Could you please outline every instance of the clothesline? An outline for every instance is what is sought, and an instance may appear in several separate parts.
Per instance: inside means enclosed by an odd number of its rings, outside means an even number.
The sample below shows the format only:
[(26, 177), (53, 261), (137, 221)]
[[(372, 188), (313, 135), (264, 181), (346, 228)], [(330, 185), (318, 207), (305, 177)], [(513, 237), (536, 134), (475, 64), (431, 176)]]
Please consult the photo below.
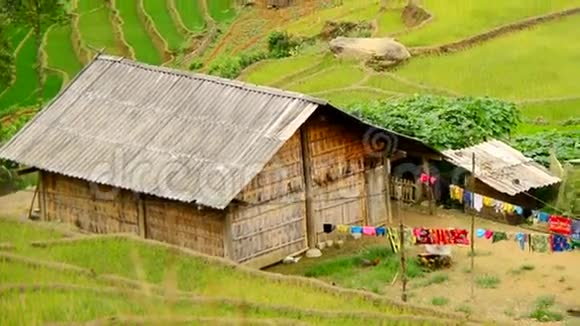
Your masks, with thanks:
[[(527, 244), (530, 251), (542, 253), (549, 252), (559, 252), (572, 250), (576, 248), (580, 248), (580, 233), (577, 239), (573, 235), (517, 232), (507, 232), (480, 228), (476, 230), (475, 235), (479, 238), (491, 239), (493, 243), (506, 240), (515, 241), (523, 251)], [(469, 245), (469, 233), (466, 229), (450, 228), (438, 228), (412, 227), (404, 226), (403, 239), (406, 246), (421, 245)], [(399, 227), (354, 226), (341, 224), (336, 225), (328, 223), (323, 224), (324, 233), (338, 232), (338, 233), (369, 236), (394, 236), (399, 242)]]

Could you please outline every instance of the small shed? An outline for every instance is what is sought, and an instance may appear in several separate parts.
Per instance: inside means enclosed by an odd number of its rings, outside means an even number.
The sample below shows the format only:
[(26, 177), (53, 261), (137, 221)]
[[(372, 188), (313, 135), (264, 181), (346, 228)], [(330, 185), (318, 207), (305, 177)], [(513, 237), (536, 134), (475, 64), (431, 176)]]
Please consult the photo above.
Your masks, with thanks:
[[(477, 145), (461, 149), (443, 151), (446, 160), (459, 168), (455, 170), (455, 177), (466, 174), (471, 175), (475, 162), (475, 184), (470, 187), (473, 192), (529, 209), (538, 208), (537, 191), (559, 184), (561, 180), (544, 167), (507, 144), (498, 140), (491, 140)], [(483, 214), (496, 219), (504, 218), (491, 211)]]
[(142, 64), (125, 59), (101, 55), (83, 69), (68, 86), (12, 139), (0, 149), (0, 156), (39, 171), (39, 203), (42, 219), (67, 222), (96, 233), (131, 232), (144, 237), (187, 247), (208, 254), (259, 267), (274, 263), (289, 255), (300, 253), (324, 240), (323, 223), (380, 225), (386, 222), (385, 177), (383, 165), (385, 155), (393, 159), (410, 156), (426, 159), (440, 159), (442, 154), (418, 140), (367, 124), (334, 107), (326, 101), (295, 93), (209, 76)]

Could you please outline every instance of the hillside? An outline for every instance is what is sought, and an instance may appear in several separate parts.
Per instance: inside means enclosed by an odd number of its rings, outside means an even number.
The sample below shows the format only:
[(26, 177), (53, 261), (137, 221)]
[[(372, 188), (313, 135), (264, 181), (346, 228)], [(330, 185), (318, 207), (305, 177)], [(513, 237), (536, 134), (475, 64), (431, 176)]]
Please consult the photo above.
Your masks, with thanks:
[(309, 279), (277, 275), (232, 265), (224, 260), (209, 257), (155, 242), (121, 236), (89, 236), (75, 233), (49, 224), (37, 225), (4, 219), (0, 220), (0, 325), (37, 325), (49, 323), (150, 324), (233, 324), (246, 323), (254, 325), (359, 325), (362, 319), (369, 325), (454, 325), (464, 323), (455, 316), (436, 312), (428, 309), (395, 303), (383, 296), (357, 291), (343, 290)]
[[(403, 98), (415, 94), (465, 95), (490, 96), (516, 102), (522, 111), (524, 120), (517, 128), (517, 133), (527, 135), (550, 130), (577, 131), (580, 112), (580, 84), (576, 81), (579, 74), (580, 43), (571, 41), (580, 38), (580, 0), (510, 0), (495, 4), (480, 0), (418, 1), (428, 16), (410, 23), (404, 13), (407, 0), (390, 0), (386, 10), (380, 10), (379, 0), (296, 0), (293, 6), (276, 10), (267, 8), (264, 1), (254, 1), (252, 5), (242, 6), (246, 1), (222, 0), (72, 0), (67, 3), (71, 15), (68, 23), (51, 25), (43, 31), (42, 58), (44, 90), (42, 96), (45, 102), (53, 98), (98, 51), (122, 56), (157, 65), (163, 65), (238, 78), (250, 82), (298, 91), (327, 99), (342, 107), (362, 100)], [(393, 36), (416, 54), (407, 63), (382, 71), (375, 71), (362, 62), (337, 58), (330, 54), (326, 40), (319, 37), (327, 21), (340, 22), (370, 22), (372, 29), (364, 32), (365, 36)], [(14, 25), (10, 27), (10, 47), (15, 57), (14, 74), (11, 86), (0, 90), (0, 117), (5, 125), (21, 117), (28, 118), (36, 111), (29, 108), (37, 102), (36, 54), (34, 38), (30, 30)], [(272, 31), (282, 31), (308, 40), (287, 58), (274, 59), (266, 58), (267, 40)]]

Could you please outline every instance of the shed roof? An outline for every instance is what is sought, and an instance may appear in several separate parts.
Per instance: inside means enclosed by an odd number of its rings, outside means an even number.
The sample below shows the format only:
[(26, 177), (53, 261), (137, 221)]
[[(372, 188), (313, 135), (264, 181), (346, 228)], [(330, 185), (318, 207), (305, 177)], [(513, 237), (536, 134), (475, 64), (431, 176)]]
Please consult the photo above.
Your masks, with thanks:
[[(333, 107), (323, 100), (296, 93), (204, 75), (188, 73), (168, 68), (147, 65), (120, 58), (100, 55), (92, 62), (43, 110), (0, 150), (0, 157), (44, 170), (103, 184), (185, 202), (192, 202), (220, 209), (225, 208), (265, 165), (278, 150), (319, 107)], [(403, 142), (433, 153), (439, 153), (418, 140), (381, 129), (394, 135)], [(357, 124), (362, 121), (349, 115)]]
[(478, 179), (495, 189), (501, 192), (512, 196), (530, 189), (548, 186), (562, 181), (553, 175), (545, 168), (532, 159), (525, 156), (522, 153), (503, 142), (498, 140), (492, 140), (477, 145), (457, 150), (447, 150), (442, 153), (454, 164), (472, 172), (472, 155), (475, 154), (475, 174)]

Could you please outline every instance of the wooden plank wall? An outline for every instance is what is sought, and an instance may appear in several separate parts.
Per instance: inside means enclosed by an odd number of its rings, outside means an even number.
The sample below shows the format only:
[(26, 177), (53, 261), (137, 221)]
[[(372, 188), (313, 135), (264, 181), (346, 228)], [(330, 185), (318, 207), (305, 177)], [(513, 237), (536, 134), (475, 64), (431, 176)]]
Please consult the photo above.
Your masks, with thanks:
[[(123, 232), (138, 233), (137, 208), (137, 201), (132, 192), (118, 189), (114, 192), (112, 187), (96, 186), (82, 180), (42, 171), (41, 175), (45, 193), (46, 219), (53, 221), (60, 221), (73, 224), (84, 230), (96, 233), (108, 233)], [(95, 189), (99, 190), (99, 195), (95, 194)]]
[(263, 169), (242, 191), (236, 198), (237, 204), (231, 204), (228, 215), (231, 249), (230, 258), (235, 261), (258, 267), (262, 267), (279, 261), (288, 255), (304, 250), (307, 246), (304, 192), (304, 185), (300, 139), (300, 134), (298, 131), (287, 141)]
[(368, 224), (375, 226), (386, 224), (387, 220), (387, 212), (385, 200), (384, 169), (383, 165), (369, 169), (365, 172), (365, 176), (367, 188), (367, 202)]
[(224, 257), (224, 242), (225, 212), (218, 210), (207, 208), (199, 208), (195, 205), (173, 201), (164, 200), (148, 196), (144, 199), (146, 232), (148, 238), (173, 244), (185, 247), (210, 255)]
[(322, 223), (345, 224), (356, 224), (360, 225), (366, 223), (366, 202), (365, 169), (364, 164), (365, 150), (363, 142), (363, 134), (358, 130), (351, 128), (344, 122), (331, 115), (317, 114), (306, 123), (313, 168), (313, 203), (317, 224), (318, 241), (326, 240), (326, 236), (323, 232)]

